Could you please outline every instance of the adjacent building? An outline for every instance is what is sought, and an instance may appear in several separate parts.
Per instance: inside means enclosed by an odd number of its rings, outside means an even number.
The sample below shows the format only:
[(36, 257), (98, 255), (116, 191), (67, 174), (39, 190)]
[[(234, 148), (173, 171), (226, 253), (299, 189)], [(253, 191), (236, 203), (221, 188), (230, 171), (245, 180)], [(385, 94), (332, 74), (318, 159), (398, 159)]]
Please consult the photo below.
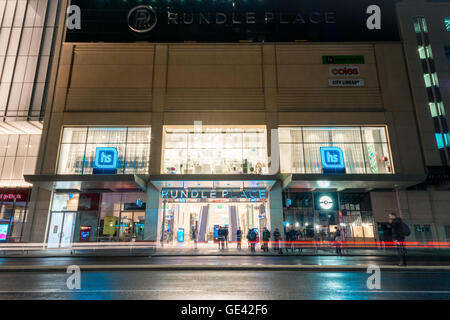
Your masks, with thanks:
[(48, 90), (48, 86), (53, 56), (52, 52), (57, 32), (57, 18), (61, 9), (59, 0), (0, 0), (0, 157), (0, 242), (15, 242), (22, 241), (25, 232), (23, 227), (28, 215), (32, 185), (24, 180), (24, 174), (33, 174), (35, 169), (43, 126), (43, 121)]
[[(424, 166), (423, 131), (417, 127), (418, 106), (408, 76), (410, 65), (405, 62), (405, 47), (400, 36), (395, 5), (393, 1), (283, 1), (121, 1), (97, 1), (73, 0), (71, 4), (81, 8), (81, 29), (66, 30), (61, 42), (61, 53), (50, 81), (56, 88), (49, 95), (38, 163), (35, 174), (25, 176), (33, 186), (33, 203), (28, 226), (27, 241), (47, 242), (50, 247), (68, 247), (72, 242), (129, 241), (147, 241), (180, 244), (191, 241), (191, 230), (196, 229), (198, 242), (213, 242), (219, 227), (228, 227), (233, 241), (236, 231), (267, 227), (271, 230), (300, 229), (307, 239), (326, 239), (339, 227), (348, 240), (362, 241), (389, 240), (387, 212), (398, 212), (411, 225), (423, 225), (423, 211), (416, 215), (424, 193), (412, 189), (426, 181), (427, 171)], [(443, 218), (438, 227), (436, 219), (426, 223), (440, 230), (448, 222)], [(446, 237), (441, 231), (435, 231), (433, 239)], [(414, 52), (420, 65), (416, 42)], [(414, 22), (411, 18), (410, 25), (414, 33)]]
[(406, 0), (397, 4), (398, 18), (404, 48), (405, 56), (421, 145), (422, 155), (427, 174), (427, 179), (420, 184), (401, 192), (402, 213), (404, 217), (412, 222), (412, 232), (417, 240), (450, 239), (450, 199), (449, 182), (450, 176), (449, 165), (449, 136), (447, 115), (449, 111), (450, 99), (450, 75), (449, 71), (450, 61), (450, 3), (446, 1), (430, 1)]

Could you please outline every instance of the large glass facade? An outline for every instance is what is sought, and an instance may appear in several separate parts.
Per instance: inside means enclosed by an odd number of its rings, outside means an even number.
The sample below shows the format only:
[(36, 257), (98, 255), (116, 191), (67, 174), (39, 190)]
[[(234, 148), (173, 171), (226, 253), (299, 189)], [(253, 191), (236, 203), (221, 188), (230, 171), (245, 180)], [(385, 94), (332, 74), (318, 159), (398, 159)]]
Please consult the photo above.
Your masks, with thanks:
[(117, 174), (145, 174), (149, 171), (151, 129), (147, 127), (64, 127), (59, 156), (58, 174), (93, 174), (95, 156), (97, 148), (102, 147), (112, 147), (117, 149), (118, 153), (118, 159)]
[(279, 128), (280, 153), (281, 173), (323, 173), (320, 148), (323, 147), (338, 147), (343, 151), (346, 173), (357, 174), (388, 174), (393, 173), (390, 151), (385, 127), (298, 127), (294, 128)]
[(51, 216), (48, 234), (48, 247), (70, 247), (73, 242), (105, 242), (116, 241), (127, 242), (144, 241), (145, 207), (145, 194), (141, 192), (131, 192), (127, 193), (54, 193), (53, 198)]
[(18, 242), (22, 241), (23, 235), (23, 229), (26, 219), (31, 189), (27, 188), (0, 188), (0, 243), (5, 242)]
[[(375, 237), (374, 232), (374, 223), (369, 193), (349, 192), (341, 192), (338, 194), (339, 202), (339, 209), (333, 210), (324, 210), (314, 206), (314, 197), (320, 196), (321, 192), (298, 192), (295, 190), (288, 190), (284, 192), (284, 225), (286, 231), (292, 228), (302, 233), (304, 240), (310, 240), (327, 241), (334, 240), (334, 234), (337, 227), (341, 232), (342, 240), (355, 241), (374, 241)], [(290, 199), (290, 205), (286, 207), (286, 199)]]
[[(256, 198), (251, 201), (243, 199), (197, 199), (167, 200), (162, 202), (162, 208), (159, 217), (159, 240), (165, 244), (171, 245), (182, 246), (193, 245), (194, 241), (206, 245), (217, 242), (219, 237), (218, 232), (219, 228), (226, 228), (229, 232), (229, 236), (228, 240), (232, 242), (236, 242), (237, 232), (240, 229), (243, 235), (241, 240), (245, 240), (245, 236), (250, 228), (258, 233), (262, 232), (264, 227), (270, 228), (269, 222), (270, 218), (268, 199), (260, 199)], [(195, 230), (195, 239), (193, 236), (193, 230)]]
[(267, 172), (267, 151), (266, 130), (262, 128), (212, 128), (208, 127), (198, 130), (193, 128), (165, 128), (164, 143), (164, 150), (163, 173), (182, 174), (262, 174)]
[(34, 174), (35, 167), (39, 149), (41, 134), (6, 134), (0, 136), (0, 187), (21, 187), (30, 186), (30, 184), (26, 183), (23, 176), (25, 174)]

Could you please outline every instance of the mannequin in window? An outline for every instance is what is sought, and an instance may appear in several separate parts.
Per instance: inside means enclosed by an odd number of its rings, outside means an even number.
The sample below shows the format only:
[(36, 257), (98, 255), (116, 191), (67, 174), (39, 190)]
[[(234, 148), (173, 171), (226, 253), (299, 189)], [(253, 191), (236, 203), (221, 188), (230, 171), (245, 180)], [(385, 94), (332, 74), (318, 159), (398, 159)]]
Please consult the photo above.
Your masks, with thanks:
[(258, 161), (256, 165), (256, 168), (255, 173), (258, 174), (262, 174), (262, 166), (261, 162)]

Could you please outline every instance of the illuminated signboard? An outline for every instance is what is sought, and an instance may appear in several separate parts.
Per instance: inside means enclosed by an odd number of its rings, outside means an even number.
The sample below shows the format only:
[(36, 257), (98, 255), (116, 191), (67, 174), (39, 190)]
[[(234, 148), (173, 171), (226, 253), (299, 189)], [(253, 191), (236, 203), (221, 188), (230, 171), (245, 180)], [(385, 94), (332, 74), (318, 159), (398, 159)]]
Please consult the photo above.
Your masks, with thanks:
[(450, 18), (446, 17), (448, 18), (444, 18), (444, 20), (446, 31), (450, 31)]
[(96, 150), (94, 164), (94, 168), (93, 173), (96, 174), (100, 173), (101, 174), (105, 174), (109, 173), (113, 174), (117, 173), (118, 164), (119, 164), (118, 152), (116, 148), (110, 147), (97, 147)]
[(8, 233), (9, 227), (9, 225), (7, 224), (0, 224), (0, 242), (2, 242), (6, 241)]
[[(165, 43), (190, 41), (201, 42), (237, 42), (241, 41), (262, 42), (325, 41), (330, 42), (353, 41), (400, 41), (395, 10), (395, 0), (316, 0), (312, 1), (298, 0), (167, 0), (110, 0), (106, 1), (72, 0), (71, 4), (81, 7), (81, 28), (67, 30), (66, 42), (129, 42), (144, 41)], [(375, 15), (374, 5), (382, 14)], [(375, 27), (374, 21), (379, 21), (379, 27)]]
[(225, 199), (267, 199), (267, 191), (264, 189), (245, 189), (241, 191), (239, 190), (208, 190), (186, 189), (162, 189), (160, 194), (162, 199)]
[(315, 210), (338, 210), (338, 207), (337, 194), (332, 192), (324, 193), (320, 192), (314, 194), (314, 204)]
[(343, 153), (341, 149), (337, 147), (320, 147), (321, 160), (324, 173), (345, 173), (345, 166), (344, 157)]
[(319, 198), (319, 206), (323, 209), (328, 210), (332, 208), (333, 206), (333, 199), (331, 197), (324, 195)]
[(98, 147), (100, 148), (96, 148), (96, 151), (94, 164), (95, 168), (100, 169), (117, 169), (118, 163), (118, 152), (116, 148), (108, 147)]

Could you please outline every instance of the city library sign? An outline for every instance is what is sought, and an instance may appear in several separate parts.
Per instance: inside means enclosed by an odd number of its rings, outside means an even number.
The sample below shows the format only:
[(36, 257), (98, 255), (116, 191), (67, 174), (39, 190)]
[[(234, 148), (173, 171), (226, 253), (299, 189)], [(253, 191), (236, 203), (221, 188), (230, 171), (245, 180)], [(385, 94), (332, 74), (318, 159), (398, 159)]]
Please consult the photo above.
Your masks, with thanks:
[(81, 8), (81, 28), (67, 30), (66, 42), (133, 42), (138, 41), (161, 42), (281, 42), (306, 41), (399, 41), (399, 36), (396, 21), (395, 0), (318, 0), (311, 1), (299, 0), (126, 0), (93, 1), (89, 0), (72, 0), (71, 4)]
[(187, 189), (167, 188), (163, 188), (160, 193), (161, 199), (169, 199), (173, 200), (186, 199), (248, 199), (246, 200), (267, 199), (267, 193), (266, 189), (250, 189), (236, 190), (232, 189), (220, 190), (215, 190), (211, 189), (207, 190), (203, 189)]

